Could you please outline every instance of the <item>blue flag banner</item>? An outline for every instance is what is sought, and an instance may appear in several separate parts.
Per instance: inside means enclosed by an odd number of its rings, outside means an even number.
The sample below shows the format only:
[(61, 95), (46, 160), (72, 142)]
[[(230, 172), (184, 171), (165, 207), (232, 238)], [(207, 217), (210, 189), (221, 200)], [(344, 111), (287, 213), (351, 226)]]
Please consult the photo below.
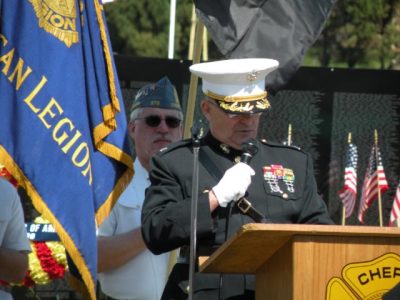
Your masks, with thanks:
[(126, 118), (102, 6), (99, 0), (14, 0), (0, 2), (0, 161), (26, 190), (37, 210), (52, 224), (79, 271), (92, 299), (95, 299), (95, 287), (97, 268), (96, 226), (103, 221), (133, 175), (133, 167), (126, 131)]

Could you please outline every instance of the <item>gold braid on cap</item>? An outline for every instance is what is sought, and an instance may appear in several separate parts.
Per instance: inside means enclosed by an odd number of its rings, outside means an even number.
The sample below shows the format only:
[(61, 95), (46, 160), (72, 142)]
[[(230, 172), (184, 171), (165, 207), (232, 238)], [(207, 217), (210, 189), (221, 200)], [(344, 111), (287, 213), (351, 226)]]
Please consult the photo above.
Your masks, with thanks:
[(235, 103), (219, 102), (218, 105), (225, 110), (227, 110), (233, 112), (239, 112), (241, 113), (252, 112), (254, 108), (254, 106), (258, 109), (259, 110), (267, 110), (270, 106), (270, 105), (269, 101), (266, 98), (256, 101), (254, 105), (254, 102), (249, 103), (251, 102), (242, 103), (234, 102)]
[(204, 94), (207, 96), (216, 100), (227, 102), (243, 102), (259, 100), (266, 99), (267, 94), (266, 90), (262, 93), (254, 95), (236, 96), (224, 96), (216, 94), (210, 91), (208, 91)]

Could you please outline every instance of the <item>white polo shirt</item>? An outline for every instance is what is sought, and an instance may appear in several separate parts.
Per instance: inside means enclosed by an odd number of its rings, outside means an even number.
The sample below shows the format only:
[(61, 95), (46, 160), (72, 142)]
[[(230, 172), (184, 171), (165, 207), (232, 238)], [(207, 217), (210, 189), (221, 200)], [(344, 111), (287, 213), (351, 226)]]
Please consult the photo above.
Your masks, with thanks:
[[(149, 250), (145, 250), (133, 259), (124, 265), (109, 272), (98, 273), (98, 278), (103, 292), (107, 295), (116, 299), (125, 299), (156, 300), (160, 299), (166, 282), (169, 256), (169, 252), (159, 255), (154, 255)], [(140, 163), (137, 158), (134, 163), (134, 167), (135, 173), (133, 179), (118, 200), (113, 209), (108, 217), (98, 229), (98, 236), (110, 236), (127, 232), (141, 226), (141, 211), (146, 189), (150, 184), (148, 177), (148, 173)]]
[[(29, 253), (31, 249), (29, 241), (27, 237), (27, 232), (25, 226), (23, 210), (19, 196), (15, 188), (3, 178), (0, 177), (0, 197), (1, 201), (0, 218), (0, 247), (22, 251)], [(0, 299), (5, 300), (12, 299), (11, 294), (1, 289), (0, 290)]]

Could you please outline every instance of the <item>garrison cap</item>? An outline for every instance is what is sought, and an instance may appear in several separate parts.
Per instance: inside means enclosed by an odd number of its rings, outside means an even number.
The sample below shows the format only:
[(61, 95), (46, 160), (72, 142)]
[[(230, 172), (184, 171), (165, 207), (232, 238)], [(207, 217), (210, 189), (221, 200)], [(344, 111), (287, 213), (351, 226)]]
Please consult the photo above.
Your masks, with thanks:
[(155, 83), (148, 84), (139, 89), (131, 106), (131, 112), (138, 108), (151, 107), (158, 108), (171, 109), (175, 109), (181, 112), (181, 108), (177, 93), (175, 88), (167, 77), (165, 76)]
[(243, 114), (251, 114), (266, 111), (270, 106), (265, 88), (265, 77), (271, 72), (277, 68), (279, 64), (278, 60), (262, 58), (244, 58), (242, 59), (232, 59), (195, 64), (190, 67), (190, 71), (196, 75), (202, 78), (202, 90), (205, 95), (215, 100), (219, 107), (228, 113)]

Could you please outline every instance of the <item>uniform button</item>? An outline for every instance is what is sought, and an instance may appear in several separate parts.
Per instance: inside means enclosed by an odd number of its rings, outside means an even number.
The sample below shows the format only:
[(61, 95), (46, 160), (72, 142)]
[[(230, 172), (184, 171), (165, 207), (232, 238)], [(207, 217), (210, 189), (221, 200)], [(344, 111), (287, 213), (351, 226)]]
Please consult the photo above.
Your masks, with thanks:
[(289, 198), (288, 197), (288, 194), (286, 193), (285, 193), (281, 196), (285, 199)]

